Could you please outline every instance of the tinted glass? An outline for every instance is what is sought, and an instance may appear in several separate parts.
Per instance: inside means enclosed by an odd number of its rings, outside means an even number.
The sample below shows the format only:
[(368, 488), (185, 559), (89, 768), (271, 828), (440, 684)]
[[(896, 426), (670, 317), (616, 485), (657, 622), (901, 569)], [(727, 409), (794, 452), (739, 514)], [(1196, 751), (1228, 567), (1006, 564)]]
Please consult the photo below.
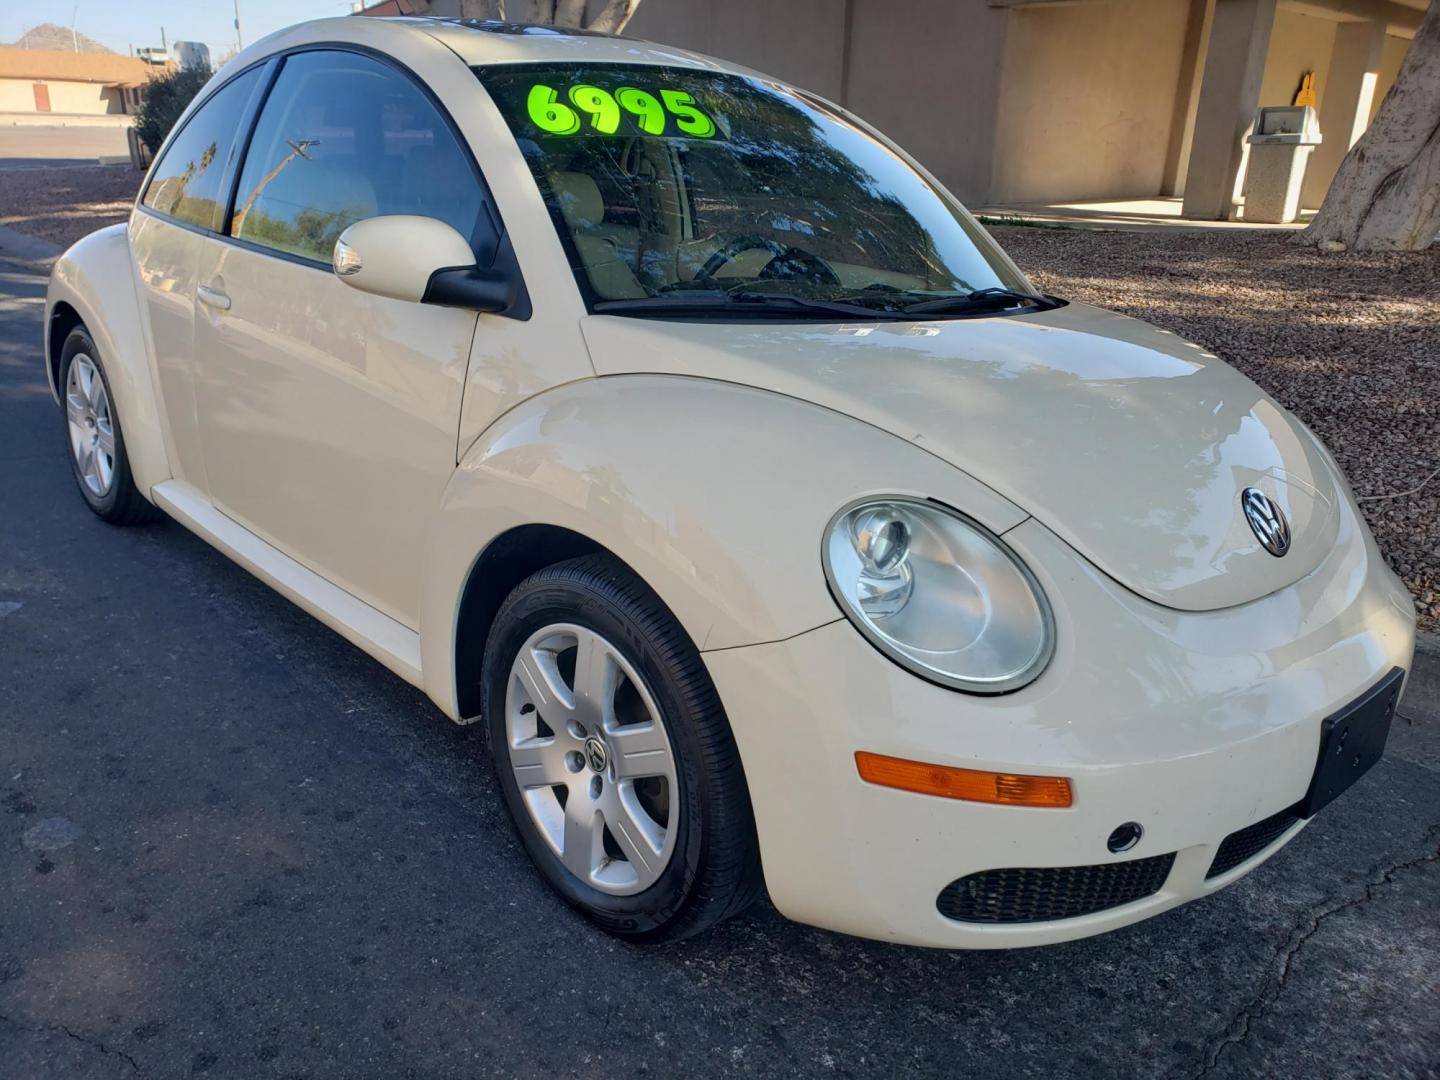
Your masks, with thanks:
[(599, 64), (554, 64), (487, 68), (476, 71), (515, 135), (576, 265), (577, 279), (591, 302), (622, 299), (694, 301), (707, 296), (762, 293), (886, 310), (996, 287), (1030, 290), (983, 234), (925, 179), (884, 143), (817, 101), (774, 83), (710, 71)]
[(289, 56), (263, 108), (243, 168), (230, 229), (233, 236), (328, 264), (338, 235), (354, 221), (377, 215), (412, 214), (443, 219), (469, 239), (474, 230), (483, 197), (476, 175), (441, 115), (409, 77), (382, 63), (352, 53), (317, 51)]
[(219, 228), (224, 208), (221, 181), (243, 112), (261, 76), (262, 69), (255, 68), (238, 76), (219, 89), (197, 110), (158, 161), (142, 200), (144, 206), (187, 223), (211, 229)]

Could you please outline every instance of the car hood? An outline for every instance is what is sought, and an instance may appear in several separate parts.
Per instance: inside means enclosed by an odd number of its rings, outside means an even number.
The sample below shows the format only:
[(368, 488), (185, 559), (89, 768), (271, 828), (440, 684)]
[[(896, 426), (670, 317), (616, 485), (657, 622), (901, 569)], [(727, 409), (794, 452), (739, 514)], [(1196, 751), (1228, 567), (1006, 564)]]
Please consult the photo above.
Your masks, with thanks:
[[(1049, 527), (1110, 576), (1152, 601), (1182, 610), (1211, 610), (1240, 604), (1283, 588), (1313, 570), (1333, 545), (1339, 524), (1339, 484), (1318, 445), (1299, 424), (1249, 380), (1197, 345), (1138, 321), (1080, 304), (1028, 315), (930, 322), (887, 322), (846, 325), (803, 323), (705, 323), (591, 315), (582, 324), (598, 374), (667, 373), (743, 384), (812, 402), (884, 429), (925, 449), (996, 490)], [(1241, 492), (1256, 486), (1282, 508), (1292, 529), (1292, 548), (1278, 559), (1261, 546), (1243, 514)], [(908, 478), (896, 476), (896, 490), (905, 490)]]

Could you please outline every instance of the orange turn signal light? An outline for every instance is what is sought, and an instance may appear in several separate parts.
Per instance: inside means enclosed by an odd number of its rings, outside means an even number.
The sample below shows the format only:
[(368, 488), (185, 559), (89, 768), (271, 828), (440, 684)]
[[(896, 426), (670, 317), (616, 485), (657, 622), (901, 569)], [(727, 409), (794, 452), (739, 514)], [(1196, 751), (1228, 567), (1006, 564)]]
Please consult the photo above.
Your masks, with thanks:
[(860, 778), (873, 784), (917, 793), (977, 802), (1038, 807), (1063, 808), (1072, 806), (1073, 798), (1070, 780), (1063, 777), (1012, 774), (943, 766), (860, 751), (854, 755)]

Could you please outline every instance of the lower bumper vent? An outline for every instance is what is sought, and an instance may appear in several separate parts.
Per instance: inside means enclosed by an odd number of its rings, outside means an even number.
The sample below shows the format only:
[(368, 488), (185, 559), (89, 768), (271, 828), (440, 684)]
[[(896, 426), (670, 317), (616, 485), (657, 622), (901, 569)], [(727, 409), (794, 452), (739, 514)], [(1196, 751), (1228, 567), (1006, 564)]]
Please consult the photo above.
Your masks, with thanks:
[(1131, 903), (1159, 892), (1170, 872), (1176, 856), (1172, 853), (1148, 858), (1089, 866), (1052, 868), (1014, 868), (983, 871), (958, 879), (942, 890), (937, 899), (937, 908), (945, 917), (962, 922), (1007, 924), (1037, 922), (1075, 918)]
[(1269, 817), (1230, 834), (1221, 844), (1206, 875), (1207, 880), (1220, 876), (1247, 861), (1274, 843), (1300, 819), (1292, 808), (1288, 808)]

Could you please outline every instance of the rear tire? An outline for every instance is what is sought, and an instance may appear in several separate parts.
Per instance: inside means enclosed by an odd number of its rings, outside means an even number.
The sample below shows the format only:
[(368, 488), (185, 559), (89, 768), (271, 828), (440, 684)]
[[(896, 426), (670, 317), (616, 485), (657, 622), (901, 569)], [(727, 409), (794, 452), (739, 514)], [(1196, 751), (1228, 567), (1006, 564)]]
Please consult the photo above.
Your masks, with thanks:
[(712, 682), (691, 640), (651, 589), (616, 558), (600, 553), (563, 562), (537, 572), (520, 584), (501, 605), (486, 644), (481, 700), (497, 778), (513, 823), (531, 859), (560, 897), (609, 933), (635, 941), (673, 940), (695, 934), (750, 905), (763, 888), (753, 818), (738, 751)]
[(135, 485), (127, 457), (122, 429), (103, 363), (88, 330), (82, 325), (71, 331), (62, 348), (58, 382), (63, 404), (67, 448), (77, 488), (91, 511), (112, 525), (133, 525), (157, 521), (165, 515), (142, 496)]

